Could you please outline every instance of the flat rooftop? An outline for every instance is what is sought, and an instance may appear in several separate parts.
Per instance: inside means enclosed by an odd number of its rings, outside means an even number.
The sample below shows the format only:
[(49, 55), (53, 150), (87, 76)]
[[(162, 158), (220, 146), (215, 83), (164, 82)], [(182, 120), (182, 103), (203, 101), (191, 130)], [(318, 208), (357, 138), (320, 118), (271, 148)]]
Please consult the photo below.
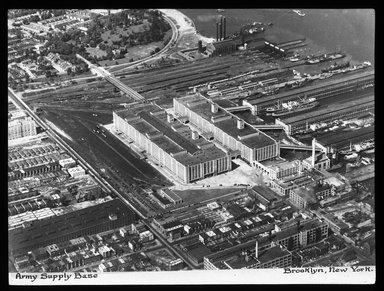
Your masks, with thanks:
[(146, 105), (141, 105), (125, 110), (114, 112), (119, 116), (124, 119), (138, 131), (144, 134), (154, 143), (166, 152), (173, 156), (178, 161), (184, 165), (191, 165), (221, 158), (226, 156), (226, 154), (212, 143), (199, 136), (196, 140), (192, 139), (192, 132), (189, 127), (176, 120), (171, 123), (167, 122), (167, 114), (164, 110), (154, 105), (148, 104)]
[(318, 143), (320, 143), (326, 146), (332, 145), (345, 144), (349, 144), (352, 139), (356, 138), (357, 141), (361, 136), (361, 139), (372, 137), (372, 139), (375, 135), (375, 130), (374, 126), (369, 126), (371, 127), (366, 127), (360, 128), (356, 130), (337, 132), (328, 133), (324, 135), (320, 135), (315, 138), (320, 142)]
[(317, 198), (316, 200), (314, 192), (312, 189), (305, 187), (300, 187), (293, 190), (293, 191), (303, 199), (310, 203), (315, 203), (317, 202)]
[(281, 199), (274, 191), (269, 188), (265, 186), (256, 186), (252, 187), (252, 190), (260, 195), (266, 199), (270, 201), (275, 200), (281, 200)]
[(358, 100), (348, 101), (344, 103), (340, 104), (339, 103), (330, 105), (326, 108), (321, 109), (308, 112), (290, 117), (286, 118), (282, 118), (280, 119), (283, 123), (288, 124), (292, 124), (304, 121), (314, 117), (321, 116), (325, 115), (329, 113), (333, 113), (347, 109), (348, 110), (352, 110), (352, 108), (367, 105), (371, 103), (373, 104), (374, 102), (374, 95), (370, 96), (364, 97)]
[(312, 229), (326, 224), (317, 219), (311, 219), (307, 220), (301, 220), (300, 223), (279, 232), (276, 232), (275, 235), (276, 240), (284, 239), (291, 236), (299, 233), (300, 232)]
[[(211, 110), (211, 101), (197, 94), (176, 99), (185, 105), (205, 119), (211, 123), (245, 145), (251, 148), (261, 148), (275, 143), (275, 140), (270, 137), (247, 123), (244, 123), (244, 129), (237, 129), (237, 121), (239, 118), (234, 115), (229, 113), (219, 106), (217, 112), (213, 113)], [(244, 137), (248, 135), (253, 135), (245, 138)], [(242, 138), (240, 141), (239, 137)]]
[(284, 179), (279, 180), (275, 180), (274, 182), (283, 188), (288, 188), (294, 186), (295, 184), (299, 186), (310, 181), (315, 181), (310, 177), (309, 177), (305, 174), (298, 174), (290, 176), (282, 178)]
[(131, 217), (134, 221), (134, 214), (123, 202), (118, 199), (114, 199), (100, 204), (57, 216), (50, 217), (50, 219), (34, 221), (31, 226), (9, 230), (9, 248), (12, 250), (24, 249), (30, 247), (63, 237), (69, 234), (82, 231), (108, 222), (112, 219), (108, 216), (112, 214), (117, 215), (117, 219), (122, 219), (126, 217)]

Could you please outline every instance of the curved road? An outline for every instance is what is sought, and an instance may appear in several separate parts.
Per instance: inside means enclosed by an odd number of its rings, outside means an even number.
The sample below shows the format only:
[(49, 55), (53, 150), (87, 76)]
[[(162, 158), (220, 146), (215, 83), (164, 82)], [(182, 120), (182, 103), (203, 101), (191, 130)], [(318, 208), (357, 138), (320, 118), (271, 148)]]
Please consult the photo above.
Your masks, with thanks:
[(169, 42), (158, 52), (152, 55), (140, 60), (133, 62), (128, 65), (124, 64), (108, 66), (104, 67), (106, 70), (114, 68), (119, 67), (121, 66), (123, 68), (115, 70), (113, 73), (141, 64), (160, 57), (164, 55), (168, 50), (171, 46), (175, 44), (179, 37), (179, 32), (176, 26), (176, 25), (169, 17), (159, 10), (163, 15), (164, 19), (169, 23), (172, 29), (172, 36)]

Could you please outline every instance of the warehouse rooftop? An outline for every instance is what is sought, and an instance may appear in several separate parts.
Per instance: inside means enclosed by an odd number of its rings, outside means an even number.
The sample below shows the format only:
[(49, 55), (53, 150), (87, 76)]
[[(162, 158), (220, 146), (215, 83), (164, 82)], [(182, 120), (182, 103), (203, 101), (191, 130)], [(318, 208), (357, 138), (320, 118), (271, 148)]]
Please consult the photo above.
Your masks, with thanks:
[(9, 244), (10, 250), (15, 250), (15, 251), (32, 247), (38, 244), (42, 244), (67, 235), (79, 231), (92, 228), (93, 227), (107, 222), (111, 220), (110, 216), (111, 214), (120, 219), (126, 217), (132, 217), (133, 221), (134, 213), (124, 204), (119, 199), (115, 199), (100, 204), (58, 216), (54, 216), (49, 219), (35, 221), (29, 226), (20, 228), (16, 228), (9, 231)]
[[(185, 105), (211, 123), (237, 140), (241, 141), (246, 146), (252, 148), (261, 148), (275, 143), (275, 140), (270, 137), (261, 131), (255, 128), (246, 122), (244, 122), (244, 128), (240, 129), (237, 126), (237, 120), (243, 120), (228, 112), (217, 104), (203, 97), (197, 94), (179, 98), (177, 100)], [(211, 106), (213, 106), (217, 105), (217, 112), (212, 112)]]
[(199, 136), (193, 139), (192, 132), (189, 127), (176, 120), (167, 121), (167, 113), (157, 106), (151, 104), (139, 105), (128, 109), (114, 112), (125, 120), (138, 131), (144, 134), (154, 143), (160, 148), (171, 155), (179, 162), (184, 165), (192, 165), (225, 157), (226, 153), (218, 148), (210, 142)]

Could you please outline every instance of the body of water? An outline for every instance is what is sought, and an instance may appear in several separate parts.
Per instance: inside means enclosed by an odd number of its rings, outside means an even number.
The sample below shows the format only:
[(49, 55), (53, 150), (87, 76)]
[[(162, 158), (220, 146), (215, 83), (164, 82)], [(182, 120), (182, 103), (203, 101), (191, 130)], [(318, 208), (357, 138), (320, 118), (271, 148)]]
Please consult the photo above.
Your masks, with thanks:
[(327, 51), (335, 51), (339, 46), (344, 51), (352, 55), (352, 58), (357, 61), (374, 61), (375, 19), (375, 11), (372, 9), (303, 9), (306, 15), (301, 17), (288, 9), (227, 9), (223, 12), (219, 12), (215, 9), (181, 9), (180, 11), (193, 20), (198, 31), (203, 35), (207, 37), (216, 37), (216, 22), (220, 15), (226, 16), (227, 26), (227, 35), (231, 35), (235, 32), (239, 30), (241, 26), (247, 23), (258, 22), (266, 23), (271, 22), (275, 25), (268, 27), (267, 32), (271, 34), (271, 41), (282, 42), (292, 39), (304, 37)]

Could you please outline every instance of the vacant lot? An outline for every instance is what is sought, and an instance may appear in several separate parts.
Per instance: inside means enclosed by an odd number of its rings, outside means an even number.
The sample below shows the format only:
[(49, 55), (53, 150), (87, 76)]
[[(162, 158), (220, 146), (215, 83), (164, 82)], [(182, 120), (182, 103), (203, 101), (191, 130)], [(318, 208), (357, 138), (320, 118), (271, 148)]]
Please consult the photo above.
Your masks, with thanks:
[(228, 172), (201, 180), (195, 182), (195, 184), (200, 185), (205, 185), (205, 186), (209, 185), (212, 187), (221, 185), (224, 186), (234, 186), (234, 184), (245, 184), (254, 185), (258, 184), (258, 180), (256, 170), (254, 169), (243, 161), (239, 159), (236, 159), (232, 161), (235, 164), (232, 171)]
[(211, 199), (217, 198), (217, 199), (224, 195), (239, 192), (243, 189), (239, 188), (224, 188), (222, 189), (207, 189), (185, 190), (173, 190), (173, 193), (174, 192), (184, 200), (186, 204), (198, 203), (199, 202)]
[(86, 47), (86, 51), (91, 55), (89, 56), (95, 57), (93, 56), (102, 57), (108, 54), (105, 51), (98, 48), (96, 48), (88, 47), (87, 49)]

